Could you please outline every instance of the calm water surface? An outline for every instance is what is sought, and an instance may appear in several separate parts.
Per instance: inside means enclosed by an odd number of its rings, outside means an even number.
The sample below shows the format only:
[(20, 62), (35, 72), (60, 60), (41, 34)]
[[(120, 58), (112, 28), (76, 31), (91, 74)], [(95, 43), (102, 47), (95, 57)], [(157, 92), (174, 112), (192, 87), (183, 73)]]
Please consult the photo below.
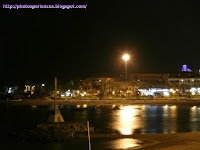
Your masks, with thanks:
[[(170, 133), (183, 132), (193, 132), (200, 131), (200, 107), (192, 106), (194, 107), (186, 106), (167, 106), (169, 105), (161, 106), (140, 105), (118, 106), (119, 109), (113, 109), (116, 105), (110, 106), (86, 106), (88, 105), (80, 106), (65, 106), (61, 105), (60, 108), (62, 114), (65, 121), (86, 123), (89, 119), (91, 125), (95, 127), (95, 132), (98, 133), (123, 134), (123, 135), (140, 134)], [(18, 106), (7, 104), (3, 105), (0, 105), (0, 109), (2, 122), (0, 126), (1, 128), (2, 137), (5, 137), (6, 133), (10, 130), (21, 130), (35, 127), (39, 122), (44, 122), (48, 119), (49, 113), (48, 106), (38, 106), (34, 105), (26, 106)], [(73, 149), (81, 149), (83, 150), (88, 149), (88, 144), (87, 139), (83, 139), (79, 141), (68, 142), (56, 144), (33, 144), (35, 145), (27, 144), (10, 144), (8, 138), (5, 143), (1, 145), (7, 149), (18, 149), (23, 150), (27, 149), (34, 150), (34, 149), (41, 150), (63, 150), (68, 148)], [(141, 141), (135, 139), (129, 138), (122, 139), (91, 139), (92, 143), (92, 149), (98, 150), (103, 149), (117, 150), (118, 149), (133, 149), (137, 148), (141, 146)]]

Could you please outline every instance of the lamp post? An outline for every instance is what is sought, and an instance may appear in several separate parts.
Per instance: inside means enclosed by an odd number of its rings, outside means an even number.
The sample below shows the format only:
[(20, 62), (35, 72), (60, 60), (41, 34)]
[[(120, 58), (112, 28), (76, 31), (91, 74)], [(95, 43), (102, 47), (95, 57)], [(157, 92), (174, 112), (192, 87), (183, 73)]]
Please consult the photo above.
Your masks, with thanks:
[[(125, 54), (123, 55), (123, 58), (125, 62), (125, 81), (127, 81), (127, 60), (129, 60), (129, 55), (128, 54)], [(125, 96), (125, 100), (127, 96), (127, 89), (126, 89), (126, 96)], [(126, 87), (126, 88), (128, 88)]]
[(123, 57), (123, 58), (125, 62), (125, 79), (127, 82), (127, 60), (129, 60), (129, 58), (130, 58), (128, 54), (124, 54)]

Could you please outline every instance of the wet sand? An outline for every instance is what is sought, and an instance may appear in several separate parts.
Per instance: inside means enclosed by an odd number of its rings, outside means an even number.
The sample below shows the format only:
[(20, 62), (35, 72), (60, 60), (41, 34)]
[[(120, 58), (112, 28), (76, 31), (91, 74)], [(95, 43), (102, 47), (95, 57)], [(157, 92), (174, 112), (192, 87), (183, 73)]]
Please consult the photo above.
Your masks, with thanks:
[[(98, 138), (109, 138), (114, 139), (127, 138), (131, 138), (140, 140), (144, 142), (141, 148), (137, 148), (137, 149), (144, 150), (199, 150), (200, 148), (200, 133), (196, 132), (191, 132), (193, 133), (182, 133), (164, 134), (144, 134), (126, 135), (119, 135), (101, 134), (93, 134), (91, 135), (91, 139)], [(88, 137), (86, 135), (82, 135), (79, 137), (86, 138)]]
[(152, 140), (151, 144), (149, 146), (148, 144), (143, 148), (140, 150), (199, 150), (200, 148), (200, 133), (195, 132), (193, 133), (183, 133), (165, 134), (151, 134), (137, 135), (133, 136), (134, 138), (144, 140), (150, 141)]

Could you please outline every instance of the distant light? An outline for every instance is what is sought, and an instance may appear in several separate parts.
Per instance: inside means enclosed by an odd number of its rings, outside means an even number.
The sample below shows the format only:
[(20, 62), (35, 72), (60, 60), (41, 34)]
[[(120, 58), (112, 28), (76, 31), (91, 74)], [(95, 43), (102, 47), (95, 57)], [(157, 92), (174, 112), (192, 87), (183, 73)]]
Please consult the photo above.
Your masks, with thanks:
[(76, 105), (76, 108), (80, 108), (80, 105)]
[(163, 106), (163, 108), (168, 108), (168, 105), (164, 105), (166, 106)]
[(190, 108), (193, 110), (196, 109), (196, 106), (194, 106)]
[(191, 87), (190, 92), (195, 92), (196, 90), (196, 88), (192, 88)]
[(64, 97), (66, 95), (62, 94), (61, 93), (61, 97)]
[(37, 108), (37, 105), (32, 105), (32, 108)]
[(131, 135), (132, 133), (131, 129), (129, 128), (122, 128), (121, 131), (123, 135)]
[(112, 109), (113, 109), (117, 106), (115, 105), (116, 104), (112, 105)]
[(178, 108), (176, 107), (178, 106), (175, 105), (171, 106), (171, 108)]
[(8, 93), (12, 93), (12, 88), (10, 87), (9, 86)]
[(192, 70), (188, 68), (187, 69), (187, 65), (183, 65), (182, 68), (182, 72), (192, 72)]
[(170, 95), (169, 92), (163, 92), (164, 96), (169, 96)]
[(81, 91), (77, 91), (78, 95), (80, 92)]
[(126, 61), (130, 58), (128, 54), (124, 54), (123, 57), (124, 60)]
[(174, 89), (170, 89), (170, 92), (175, 93), (176, 91)]
[(85, 104), (84, 103), (83, 108), (87, 108), (87, 104)]
[(42, 84), (42, 87), (46, 86), (44, 85), (46, 84)]

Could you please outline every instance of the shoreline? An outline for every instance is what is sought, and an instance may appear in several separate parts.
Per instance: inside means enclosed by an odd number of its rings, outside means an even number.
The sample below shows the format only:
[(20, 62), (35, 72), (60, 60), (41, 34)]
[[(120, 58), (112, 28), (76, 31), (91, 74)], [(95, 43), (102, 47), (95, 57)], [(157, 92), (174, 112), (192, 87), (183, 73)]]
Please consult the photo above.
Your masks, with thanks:
[[(98, 138), (118, 139), (127, 138), (131, 138), (143, 141), (145, 143), (140, 146), (142, 147), (137, 149), (144, 150), (189, 150), (187, 149), (195, 150), (199, 150), (200, 144), (200, 132), (183, 132), (185, 133), (180, 133), (162, 134), (135, 134), (129, 135), (103, 134), (91, 134), (91, 139)], [(78, 137), (83, 138), (87, 138), (87, 136), (85, 135), (81, 135)]]
[[(91, 139), (99, 138), (116, 139), (129, 138), (136, 139), (140, 140), (144, 142), (141, 146), (140, 150), (172, 150), (182, 149), (189, 150), (187, 149), (195, 150), (199, 150), (200, 144), (200, 132), (186, 132), (185, 133), (181, 133), (159, 134), (134, 134), (130, 135), (110, 134), (100, 134), (102, 133), (95, 134), (91, 134)], [(108, 105), (106, 106), (113, 105), (159, 105), (157, 106), (164, 105), (169, 105), (190, 106), (200, 106), (200, 101), (182, 100), (176, 101), (178, 100), (97, 100), (58, 100), (58, 105), (80, 105), (87, 104), (88, 106), (103, 105)], [(14, 105), (47, 105), (52, 104), (53, 100), (31, 99), (27, 99), (29, 100), (15, 101), (3, 101), (0, 103), (6, 103)], [(78, 136), (81, 138), (87, 138), (86, 134)]]
[[(200, 101), (188, 100), (57, 100), (57, 104), (60, 105), (83, 105), (85, 104), (89, 106), (102, 105), (175, 105), (192, 106), (200, 106)], [(55, 101), (53, 100), (32, 99), (27, 99), (29, 100), (25, 100), (15, 101), (17, 100), (11, 101), (5, 101), (3, 102), (8, 103), (16, 105), (49, 105), (53, 103)]]

